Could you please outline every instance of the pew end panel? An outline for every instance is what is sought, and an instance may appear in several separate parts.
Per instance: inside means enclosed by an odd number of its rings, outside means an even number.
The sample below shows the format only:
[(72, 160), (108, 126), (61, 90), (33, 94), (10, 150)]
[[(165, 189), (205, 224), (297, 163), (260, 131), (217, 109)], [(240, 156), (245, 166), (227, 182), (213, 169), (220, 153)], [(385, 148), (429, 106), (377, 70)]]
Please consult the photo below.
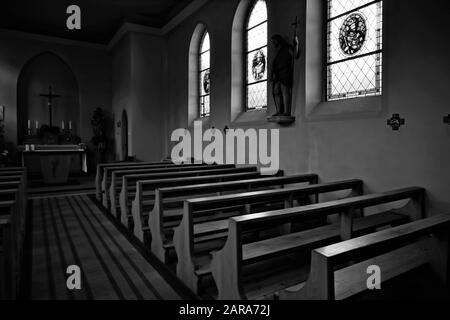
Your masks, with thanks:
[(192, 203), (189, 201), (185, 201), (183, 209), (183, 217), (181, 224), (175, 228), (175, 234), (174, 232), (173, 242), (177, 255), (178, 260), (177, 267), (177, 275), (189, 288), (195, 292), (197, 292), (199, 278), (195, 274), (196, 269), (195, 258), (193, 255), (194, 250), (192, 241), (185, 241), (185, 239), (193, 239), (194, 235), (193, 228), (193, 218), (191, 214), (192, 210)]
[[(240, 225), (234, 220), (230, 218), (229, 223), (229, 236), (223, 249), (211, 253), (212, 258), (211, 269), (214, 279), (216, 279), (216, 285), (220, 288), (224, 288), (223, 290), (219, 290), (218, 300), (224, 300), (224, 298), (221, 294), (225, 292), (229, 293), (226, 300), (245, 300), (247, 299), (242, 286), (242, 244), (240, 235), (241, 231)], [(237, 272), (226, 272), (224, 271), (230, 267)]]

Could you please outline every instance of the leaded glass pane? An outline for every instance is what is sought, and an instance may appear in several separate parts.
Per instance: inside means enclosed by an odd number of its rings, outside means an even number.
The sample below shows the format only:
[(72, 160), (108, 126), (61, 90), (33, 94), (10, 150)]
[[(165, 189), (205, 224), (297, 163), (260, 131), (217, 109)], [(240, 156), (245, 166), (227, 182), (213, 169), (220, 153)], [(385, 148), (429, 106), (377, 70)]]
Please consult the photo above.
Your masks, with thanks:
[(201, 47), (200, 53), (203, 53), (210, 50), (210, 39), (209, 34), (210, 33), (206, 32), (204, 37), (203, 40)]
[(200, 98), (200, 102), (201, 110), (200, 117), (206, 117), (210, 115), (210, 97), (209, 95)]
[(267, 107), (267, 81), (262, 82), (253, 84), (247, 86), (247, 92), (248, 108), (249, 110), (260, 109)]
[(250, 14), (247, 28), (249, 29), (263, 22), (267, 21), (267, 11), (266, 4), (264, 0), (257, 0), (255, 4), (253, 9)]
[(382, 1), (348, 0), (329, 0), (328, 34), (327, 83), (327, 99), (332, 100), (367, 96), (372, 95), (381, 95), (382, 89)]
[(200, 73), (200, 84), (199, 82), (200, 90), (200, 96), (202, 96), (210, 94), (210, 70), (208, 69)]
[(349, 11), (367, 4), (373, 1), (374, 0), (341, 0), (337, 1), (329, 1), (329, 8), (328, 15), (329, 13), (329, 18), (332, 18), (346, 13)]
[(246, 58), (247, 64), (246, 68), (247, 86), (247, 110), (261, 109), (267, 107), (267, 71), (268, 57), (267, 53), (268, 37), (267, 9), (265, 0), (257, 0), (249, 14), (246, 39), (247, 43)]
[(247, 73), (248, 85), (253, 83), (267, 80), (267, 46), (259, 50), (255, 51), (248, 54), (247, 59), (248, 66), (247, 67)]
[(202, 54), (201, 53), (200, 60), (200, 70), (198, 71), (203, 71), (210, 68), (210, 52), (208, 51)]
[(247, 36), (248, 51), (252, 51), (253, 50), (258, 49), (264, 46), (267, 46), (267, 24), (266, 22), (248, 31)]

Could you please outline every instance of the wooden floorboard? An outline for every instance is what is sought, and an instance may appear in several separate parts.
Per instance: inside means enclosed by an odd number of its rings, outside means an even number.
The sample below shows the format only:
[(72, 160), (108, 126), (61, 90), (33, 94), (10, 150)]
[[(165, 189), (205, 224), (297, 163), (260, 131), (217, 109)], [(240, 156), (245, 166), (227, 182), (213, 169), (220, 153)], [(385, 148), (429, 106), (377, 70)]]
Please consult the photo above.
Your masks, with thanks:
[[(114, 225), (88, 196), (75, 194), (56, 197), (36, 197), (31, 200), (32, 229), (31, 293), (30, 298), (38, 300), (83, 300), (87, 299), (104, 300), (115, 300), (119, 299), (134, 300), (177, 300), (181, 298), (177, 293)], [(68, 290), (66, 286), (67, 275), (66, 270), (69, 265), (78, 265), (82, 271), (82, 289), (74, 291)]]

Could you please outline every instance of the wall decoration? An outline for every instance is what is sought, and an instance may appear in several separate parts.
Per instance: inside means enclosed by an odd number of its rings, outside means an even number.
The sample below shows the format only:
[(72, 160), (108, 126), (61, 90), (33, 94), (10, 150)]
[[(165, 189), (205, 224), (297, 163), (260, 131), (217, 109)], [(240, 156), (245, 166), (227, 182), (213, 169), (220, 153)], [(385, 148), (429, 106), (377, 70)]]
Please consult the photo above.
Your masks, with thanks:
[(352, 56), (359, 52), (362, 48), (366, 40), (367, 28), (366, 22), (366, 18), (360, 13), (354, 13), (349, 16), (343, 23), (340, 29), (339, 36), (339, 41), (341, 49), (345, 55)]
[(399, 114), (394, 114), (392, 117), (392, 118), (387, 121), (388, 126), (392, 127), (392, 130), (395, 131), (399, 131), (399, 130), (401, 127), (402, 126), (406, 124), (406, 123), (405, 119), (401, 118)]
[(259, 81), (263, 79), (266, 73), (266, 57), (263, 51), (262, 50), (258, 50), (254, 55), (252, 62), (252, 73), (254, 80)]
[(270, 78), (272, 83), (272, 93), (277, 112), (273, 116), (268, 118), (268, 122), (274, 122), (280, 124), (288, 125), (295, 122), (295, 117), (292, 116), (292, 98), (294, 83), (294, 74), (295, 62), (300, 56), (300, 45), (298, 36), (299, 20), (296, 16), (295, 21), (292, 25), (294, 29), (293, 33), (294, 33), (292, 42), (287, 41), (285, 38), (277, 34), (272, 37), (272, 43), (275, 48), (276, 54), (273, 60), (272, 65)]
[(450, 114), (444, 117), (444, 123), (448, 125), (450, 125)]
[(206, 94), (209, 94), (210, 92), (210, 72), (209, 70), (205, 72), (203, 76), (203, 89)]

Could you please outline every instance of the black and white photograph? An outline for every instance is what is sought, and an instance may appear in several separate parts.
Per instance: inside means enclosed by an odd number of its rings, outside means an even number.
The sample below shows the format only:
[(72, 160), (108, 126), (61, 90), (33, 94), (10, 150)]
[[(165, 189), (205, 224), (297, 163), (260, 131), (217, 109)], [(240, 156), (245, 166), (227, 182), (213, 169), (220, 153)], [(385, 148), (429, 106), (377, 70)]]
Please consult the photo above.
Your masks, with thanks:
[(321, 301), (344, 303), (450, 300), (450, 85), (449, 2), (445, 0), (70, 0), (2, 0), (0, 26), (0, 305), (31, 302), (122, 301), (146, 301), (141, 307), (158, 309), (167, 319), (290, 319), (280, 312)]

